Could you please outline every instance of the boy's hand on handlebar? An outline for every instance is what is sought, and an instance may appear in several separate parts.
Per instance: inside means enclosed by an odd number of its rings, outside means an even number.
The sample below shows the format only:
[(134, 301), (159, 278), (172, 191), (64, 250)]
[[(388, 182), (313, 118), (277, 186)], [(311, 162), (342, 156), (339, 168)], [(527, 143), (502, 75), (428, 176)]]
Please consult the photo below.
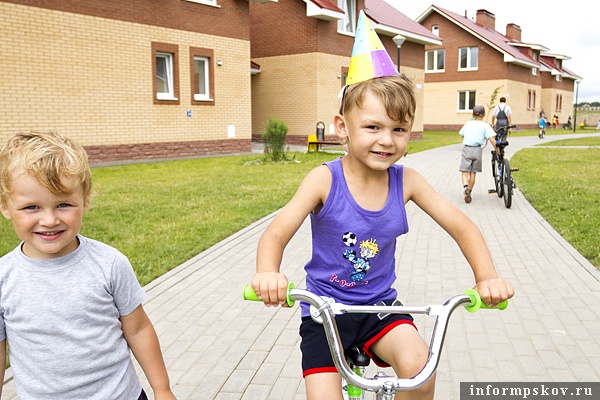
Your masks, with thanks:
[(514, 296), (514, 290), (511, 283), (509, 281), (499, 278), (492, 278), (494, 279), (489, 279), (478, 282), (473, 288), (479, 293), (482, 300), (487, 306), (492, 306), (496, 307), (500, 303)]
[(278, 272), (261, 272), (255, 274), (251, 281), (251, 285), (258, 297), (263, 301), (266, 306), (272, 307), (280, 306), (288, 307), (286, 300), (287, 299), (288, 281), (287, 277), (283, 274)]

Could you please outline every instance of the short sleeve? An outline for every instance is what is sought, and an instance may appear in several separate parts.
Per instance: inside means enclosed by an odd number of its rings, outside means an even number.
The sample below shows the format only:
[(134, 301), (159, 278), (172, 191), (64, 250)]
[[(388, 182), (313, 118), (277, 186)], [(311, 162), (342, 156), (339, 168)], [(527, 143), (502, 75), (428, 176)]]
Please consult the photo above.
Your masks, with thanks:
[(112, 280), (113, 296), (115, 304), (121, 316), (129, 315), (141, 304), (145, 298), (145, 293), (138, 282), (134, 271), (128, 259), (123, 254), (118, 253), (115, 259), (112, 271)]

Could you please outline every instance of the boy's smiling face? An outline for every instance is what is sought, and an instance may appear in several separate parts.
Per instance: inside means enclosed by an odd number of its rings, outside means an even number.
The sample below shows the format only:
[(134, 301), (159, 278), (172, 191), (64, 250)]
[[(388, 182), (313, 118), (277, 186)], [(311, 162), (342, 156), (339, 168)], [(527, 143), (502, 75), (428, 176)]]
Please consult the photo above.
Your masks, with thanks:
[(81, 188), (77, 188), (73, 193), (67, 193), (58, 195), (54, 194), (29, 174), (21, 172), (14, 172), (11, 191), (5, 204), (1, 206), (2, 215), (12, 222), (15, 232), (24, 243), (22, 250), (26, 256), (35, 259), (46, 259), (57, 258), (69, 254), (78, 247), (78, 241), (76, 237), (81, 228), (83, 215), (87, 209), (89, 202), (85, 197)]
[(349, 155), (358, 159), (373, 170), (386, 170), (404, 156), (409, 138), (412, 125), (412, 121), (403, 122), (394, 120), (389, 117), (381, 99), (370, 91), (366, 91), (361, 106), (356, 106), (347, 111), (343, 117), (338, 115), (336, 119), (336, 130), (341, 138), (348, 137), (348, 151)]

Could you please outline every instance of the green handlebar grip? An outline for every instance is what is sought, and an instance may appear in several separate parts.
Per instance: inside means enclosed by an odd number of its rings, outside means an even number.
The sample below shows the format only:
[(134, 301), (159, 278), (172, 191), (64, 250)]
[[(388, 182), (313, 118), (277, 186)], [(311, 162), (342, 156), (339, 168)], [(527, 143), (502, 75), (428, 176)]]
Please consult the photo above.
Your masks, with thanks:
[[(251, 285), (245, 284), (243, 291), (243, 299), (253, 301), (262, 301), (256, 294)], [(294, 307), (295, 302), (290, 296), (290, 291), (295, 288), (294, 282), (289, 282), (287, 290), (286, 302), (289, 307)]]
[(483, 303), (480, 296), (478, 292), (473, 289), (468, 289), (463, 293), (467, 295), (471, 298), (471, 304), (465, 307), (466, 310), (470, 312), (477, 312), (480, 308), (489, 309), (496, 309), (503, 310), (507, 308), (508, 304), (508, 299), (500, 303), (495, 307), (490, 307)]

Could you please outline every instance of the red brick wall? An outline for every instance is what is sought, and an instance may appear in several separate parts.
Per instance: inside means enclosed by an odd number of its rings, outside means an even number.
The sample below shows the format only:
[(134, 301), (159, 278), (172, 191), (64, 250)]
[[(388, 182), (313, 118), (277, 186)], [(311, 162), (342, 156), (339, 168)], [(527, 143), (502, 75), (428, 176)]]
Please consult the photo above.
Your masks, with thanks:
[(202, 156), (231, 154), (240, 153), (246, 153), (251, 151), (251, 140), (212, 140), (210, 141), (176, 142), (156, 143), (149, 143), (125, 145), (89, 146), (85, 146), (91, 164), (99, 164), (123, 161), (131, 161), (165, 159), (188, 158)]
[[(440, 46), (426, 46), (426, 50), (445, 49), (445, 74), (426, 74), (426, 82), (449, 82), (469, 80), (492, 80), (505, 79), (537, 85), (541, 85), (541, 76), (532, 75), (531, 68), (518, 66), (504, 62), (502, 53), (485, 43), (450, 21), (436, 13), (433, 13), (423, 21), (422, 25), (429, 29), (434, 25), (440, 25), (440, 36), (444, 43)], [(458, 48), (478, 45), (479, 49), (478, 67), (477, 71), (458, 72)]]
[(250, 33), (248, 14), (248, 1), (234, 0), (218, 0), (219, 7), (205, 6), (196, 3), (180, 0), (80, 0), (58, 1), (36, 0), (0, 0), (4, 2), (37, 7), (79, 14), (169, 28), (194, 32), (241, 39), (249, 39)]

